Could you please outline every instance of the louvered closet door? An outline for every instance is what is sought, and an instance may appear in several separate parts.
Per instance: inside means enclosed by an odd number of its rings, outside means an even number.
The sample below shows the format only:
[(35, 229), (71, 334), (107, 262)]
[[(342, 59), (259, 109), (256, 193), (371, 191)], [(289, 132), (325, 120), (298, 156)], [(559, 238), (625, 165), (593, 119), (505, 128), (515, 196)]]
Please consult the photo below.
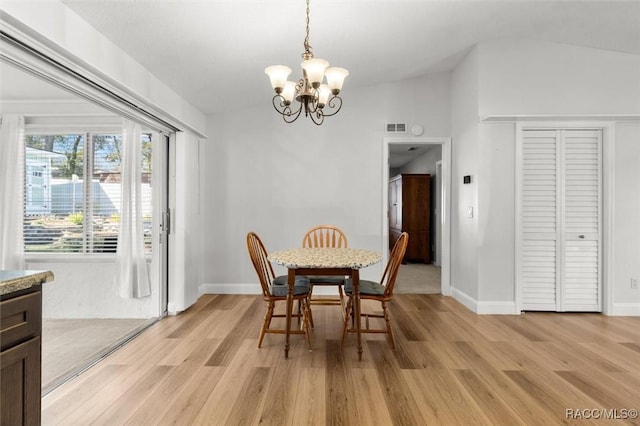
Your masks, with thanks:
[(521, 231), (522, 235), (521, 260), (521, 274), (523, 310), (556, 310), (558, 271), (558, 234), (559, 228), (557, 219), (559, 211), (557, 169), (560, 156), (556, 131), (524, 131), (522, 150), (523, 154), (522, 181)]
[(521, 263), (522, 306), (524, 310), (559, 311), (601, 311), (600, 239), (601, 193), (601, 130), (525, 130), (523, 134), (523, 145), (521, 225)]

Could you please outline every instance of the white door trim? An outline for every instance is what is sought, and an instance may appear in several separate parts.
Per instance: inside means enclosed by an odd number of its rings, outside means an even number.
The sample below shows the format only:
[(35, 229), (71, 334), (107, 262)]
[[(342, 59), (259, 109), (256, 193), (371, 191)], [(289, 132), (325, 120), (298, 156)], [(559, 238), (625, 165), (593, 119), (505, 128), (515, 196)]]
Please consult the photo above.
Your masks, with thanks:
[(382, 237), (382, 245), (381, 249), (382, 255), (383, 265), (386, 265), (388, 258), (389, 239), (388, 224), (388, 194), (389, 172), (389, 145), (393, 144), (412, 143), (410, 144), (442, 145), (442, 180), (441, 185), (442, 201), (441, 220), (442, 234), (441, 267), (441, 291), (442, 295), (451, 296), (450, 271), (450, 251), (451, 221), (450, 217), (451, 195), (451, 138), (439, 137), (415, 138), (407, 137), (405, 138), (383, 138), (382, 161)]
[(516, 312), (522, 311), (522, 278), (521, 269), (522, 241), (520, 233), (521, 223), (522, 188), (523, 132), (528, 129), (543, 130), (569, 129), (602, 130), (602, 135), (602, 226), (601, 242), (602, 254), (602, 294), (603, 298), (602, 313), (607, 315), (613, 313), (613, 294), (614, 272), (612, 266), (613, 253), (614, 179), (613, 167), (614, 155), (614, 133), (615, 123), (608, 121), (533, 121), (529, 122), (516, 122), (515, 169), (516, 192), (515, 197), (515, 275), (514, 292)]
[(442, 179), (442, 160), (436, 161), (436, 180), (437, 184), (435, 201), (436, 205), (431, 207), (436, 209), (436, 215), (437, 221), (435, 225), (435, 237), (434, 260), (434, 265), (441, 266), (442, 250), (442, 222), (441, 217), (443, 216), (442, 199), (443, 182)]

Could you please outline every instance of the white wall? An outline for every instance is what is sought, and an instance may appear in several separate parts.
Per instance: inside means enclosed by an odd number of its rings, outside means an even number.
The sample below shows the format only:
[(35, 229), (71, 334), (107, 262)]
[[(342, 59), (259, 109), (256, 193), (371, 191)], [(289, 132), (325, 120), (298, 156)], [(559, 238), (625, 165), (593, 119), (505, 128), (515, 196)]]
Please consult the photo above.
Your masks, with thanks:
[(476, 214), (478, 218), (478, 301), (498, 302), (514, 301), (515, 259), (514, 255), (515, 245), (515, 202), (513, 197), (515, 193), (515, 145), (514, 141), (515, 127), (514, 123), (482, 123), (479, 128), (478, 183), (478, 205)]
[[(640, 114), (640, 56), (540, 42), (511, 40), (483, 43), (476, 49), (479, 57), (479, 115), (483, 117), (494, 115), (552, 115), (559, 119), (572, 115), (602, 116)], [(514, 217), (515, 193), (514, 181), (515, 127), (513, 123), (482, 122), (478, 136), (478, 239), (478, 304), (485, 303), (494, 308), (502, 302), (513, 300), (514, 279), (515, 275), (513, 253), (515, 237)], [(615, 304), (631, 303), (635, 307), (614, 308), (614, 312), (640, 313), (640, 292), (630, 289), (630, 279), (639, 274), (640, 254), (638, 243), (640, 236), (637, 214), (640, 180), (638, 156), (640, 136), (637, 123), (619, 123), (615, 125), (614, 153), (614, 216), (613, 254), (614, 282), (610, 283)], [(455, 130), (458, 115), (454, 114), (453, 121)], [(454, 142), (454, 157), (458, 151)], [(454, 72), (453, 85), (457, 83)]]
[(519, 114), (523, 115), (612, 114), (640, 114), (640, 57), (636, 55), (529, 40), (501, 40), (480, 44), (480, 99), (479, 116)]
[[(452, 147), (452, 190), (451, 213), (451, 280), (452, 294), (460, 300), (464, 300), (467, 305), (478, 298), (478, 188), (481, 183), (478, 173), (478, 161), (479, 149), (478, 145), (479, 61), (478, 50), (474, 48), (453, 71), (451, 85), (451, 109), (452, 123), (451, 127)], [(466, 174), (471, 176), (471, 184), (463, 184), (463, 178)], [(468, 217), (468, 208), (473, 208), (473, 218)]]
[(430, 174), (434, 178), (436, 171), (436, 162), (442, 159), (442, 149), (441, 145), (435, 145), (430, 147), (426, 153), (404, 165), (400, 169), (400, 173), (417, 174)]
[[(335, 224), (346, 231), (350, 246), (380, 251), (382, 247), (382, 142), (385, 122), (404, 122), (424, 125), (426, 136), (446, 136), (450, 134), (449, 73), (439, 73), (421, 78), (365, 88), (350, 89), (347, 81), (343, 90), (344, 106), (337, 116), (328, 119), (319, 127), (303, 117), (293, 124), (285, 124), (270, 104), (272, 95), (266, 80), (262, 106), (236, 112), (208, 117), (207, 132), (212, 138), (204, 147), (202, 163), (206, 165), (203, 189), (205, 195), (204, 206), (205, 263), (203, 291), (223, 291), (224, 284), (234, 284), (226, 290), (240, 290), (243, 284), (251, 284), (244, 289), (258, 291), (257, 278), (248, 257), (246, 245), (246, 233), (253, 230), (259, 234), (269, 251), (300, 246), (303, 234), (308, 228), (321, 223)], [(375, 265), (362, 271), (362, 276), (371, 279), (380, 279), (383, 265)]]
[(616, 145), (615, 143), (614, 176), (615, 187), (614, 194), (614, 216), (613, 251), (615, 259), (612, 265), (614, 273), (613, 294), (614, 309), (623, 314), (635, 313), (640, 316), (640, 290), (630, 288), (631, 278), (640, 279), (640, 123), (617, 123), (615, 127)]
[(176, 174), (171, 178), (175, 182), (174, 195), (170, 200), (171, 218), (170, 251), (178, 252), (179, 256), (170, 256), (170, 263), (169, 267), (170, 275), (168, 297), (168, 312), (174, 314), (184, 310), (196, 302), (198, 295), (198, 286), (202, 281), (203, 265), (211, 260), (203, 257), (203, 217), (200, 205), (202, 194), (200, 146), (200, 140), (194, 136), (187, 133), (178, 132), (176, 136), (175, 166), (172, 170)]

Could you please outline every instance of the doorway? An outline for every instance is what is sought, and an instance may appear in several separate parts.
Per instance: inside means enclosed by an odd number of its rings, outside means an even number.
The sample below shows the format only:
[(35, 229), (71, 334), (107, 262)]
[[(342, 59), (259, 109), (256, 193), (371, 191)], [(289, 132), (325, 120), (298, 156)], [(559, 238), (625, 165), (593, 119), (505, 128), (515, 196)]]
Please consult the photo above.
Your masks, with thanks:
[(432, 204), (432, 209), (437, 206), (438, 211), (432, 211), (432, 216), (437, 218), (436, 230), (440, 228), (440, 244), (435, 247), (439, 247), (440, 279), (440, 292), (444, 295), (450, 295), (451, 291), (450, 282), (450, 224), (451, 164), (451, 138), (410, 138), (383, 138), (382, 163), (382, 225), (382, 252), (384, 265), (388, 260), (389, 255), (388, 198), (388, 187), (392, 172), (390, 160), (394, 158), (396, 148), (401, 147), (416, 148), (425, 148), (436, 145), (441, 147), (441, 157), (439, 161), (440, 178), (438, 181), (438, 171), (434, 172), (436, 190), (434, 194), (440, 198)]

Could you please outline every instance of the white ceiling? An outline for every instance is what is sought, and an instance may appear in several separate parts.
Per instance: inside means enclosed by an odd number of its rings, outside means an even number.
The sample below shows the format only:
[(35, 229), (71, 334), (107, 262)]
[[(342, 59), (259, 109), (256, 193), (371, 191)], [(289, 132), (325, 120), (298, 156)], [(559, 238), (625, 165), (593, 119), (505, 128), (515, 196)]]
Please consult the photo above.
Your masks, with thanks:
[[(500, 1), (414, 0), (311, 0), (310, 43), (316, 56), (349, 70), (343, 93), (347, 103), (349, 89), (419, 76), (431, 72), (450, 69), (471, 46), (485, 40), (519, 37), (640, 54), (640, 1), (600, 1), (580, 0), (570, 1), (504, 0)], [(284, 64), (293, 69), (292, 79), (299, 79), (305, 27), (305, 0), (181, 0), (61, 0), (68, 6), (205, 114), (245, 108), (248, 104), (269, 103), (272, 93), (264, 68), (273, 64)]]
[(395, 169), (399, 168), (419, 157), (426, 154), (430, 150), (435, 149), (436, 145), (409, 143), (394, 143), (389, 145), (389, 167)]
[[(450, 70), (473, 45), (481, 41), (503, 38), (527, 38), (630, 53), (640, 55), (640, 0), (620, 1), (563, 0), (549, 1), (530, 0), (472, 1), (446, 0), (311, 0), (310, 43), (316, 56), (350, 70), (343, 92), (347, 104), (349, 89), (424, 75), (431, 72)], [(272, 93), (264, 68), (273, 64), (284, 64), (294, 69), (290, 79), (299, 79), (305, 27), (305, 0), (60, 0), (205, 114), (241, 109), (254, 104), (270, 104)], [(27, 99), (68, 98), (72, 95), (0, 62), (0, 100)], [(398, 167), (426, 152), (428, 146), (418, 145), (415, 151), (407, 151), (410, 145), (393, 145), (390, 149), (391, 167)]]

